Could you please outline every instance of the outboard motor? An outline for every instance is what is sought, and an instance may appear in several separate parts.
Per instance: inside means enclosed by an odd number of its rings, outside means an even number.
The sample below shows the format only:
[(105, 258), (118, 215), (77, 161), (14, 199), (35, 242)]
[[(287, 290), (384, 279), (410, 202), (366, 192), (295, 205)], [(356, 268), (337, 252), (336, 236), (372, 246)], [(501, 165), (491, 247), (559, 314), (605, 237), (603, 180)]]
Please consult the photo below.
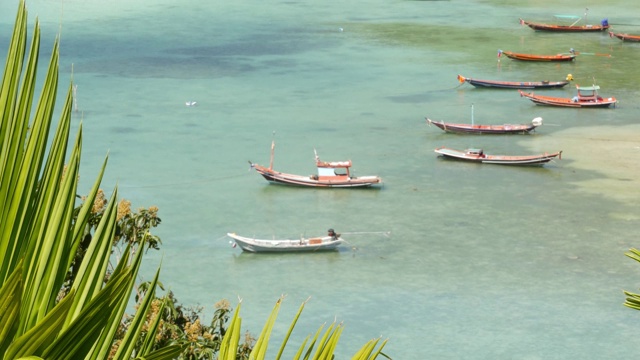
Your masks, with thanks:
[(609, 26), (608, 21), (608, 19), (604, 19), (601, 21), (601, 25), (604, 27), (608, 27)]

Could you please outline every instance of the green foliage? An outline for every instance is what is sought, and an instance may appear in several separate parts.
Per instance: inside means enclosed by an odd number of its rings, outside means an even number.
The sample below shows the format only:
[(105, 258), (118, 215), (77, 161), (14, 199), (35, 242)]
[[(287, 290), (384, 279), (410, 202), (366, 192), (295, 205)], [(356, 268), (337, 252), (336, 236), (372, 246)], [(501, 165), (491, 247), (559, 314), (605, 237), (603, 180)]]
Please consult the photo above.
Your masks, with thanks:
[[(640, 294), (627, 291), (624, 291), (624, 294), (627, 296), (624, 305), (631, 308), (636, 310), (640, 310)], [(640, 262), (640, 250), (633, 248), (628, 251), (625, 255), (635, 260), (636, 261)]]
[[(330, 325), (326, 331), (322, 332), (324, 326), (320, 327), (309, 345), (307, 347), (308, 336), (303, 342), (293, 359), (298, 360), (304, 359), (323, 360), (334, 359), (334, 352), (344, 328), (342, 324), (336, 324), (335, 322)], [(274, 323), (275, 323), (283, 298), (279, 298), (256, 342), (256, 344), (249, 355), (249, 359), (263, 359), (267, 358), (267, 349)], [(239, 310), (240, 306), (238, 306), (228, 330), (223, 339), (222, 345), (219, 356), (219, 360), (235, 360), (235, 346), (238, 342), (240, 336), (241, 326), (241, 319), (239, 316)], [(376, 359), (379, 355), (388, 358), (388, 356), (382, 353), (382, 349), (386, 344), (386, 340), (376, 349), (379, 339), (374, 339), (365, 344), (351, 359), (370, 360)], [(275, 359), (278, 360), (282, 357), (282, 354), (289, 341), (292, 332), (302, 312), (306, 301), (300, 307), (292, 322)]]
[[(108, 207), (98, 223), (82, 257), (76, 260), (75, 255), (90, 220), (89, 206), (94, 202), (105, 166), (106, 160), (84, 206), (76, 210), (76, 195), (82, 140), (82, 125), (73, 144), (69, 144), (72, 98), (70, 85), (55, 132), (51, 128), (58, 87), (58, 40), (54, 44), (48, 69), (38, 102), (33, 104), (40, 42), (40, 30), (37, 22), (31, 40), (31, 46), (27, 53), (27, 14), (24, 1), (20, 1), (0, 91), (0, 215), (0, 304), (2, 312), (0, 326), (0, 358), (103, 359), (107, 357), (131, 293), (141, 261), (144, 240), (139, 240), (136, 247), (130, 247), (132, 252), (138, 251), (138, 257), (123, 256), (106, 282), (117, 211), (115, 206)], [(170, 348), (161, 353), (138, 353), (158, 359), (172, 359), (180, 349)], [(150, 308), (143, 306), (138, 308), (138, 314), (145, 314)], [(66, 280), (68, 285), (67, 290), (59, 294)], [(132, 330), (128, 337), (140, 336)], [(70, 266), (75, 270), (70, 278)], [(117, 193), (114, 189), (113, 200)]]

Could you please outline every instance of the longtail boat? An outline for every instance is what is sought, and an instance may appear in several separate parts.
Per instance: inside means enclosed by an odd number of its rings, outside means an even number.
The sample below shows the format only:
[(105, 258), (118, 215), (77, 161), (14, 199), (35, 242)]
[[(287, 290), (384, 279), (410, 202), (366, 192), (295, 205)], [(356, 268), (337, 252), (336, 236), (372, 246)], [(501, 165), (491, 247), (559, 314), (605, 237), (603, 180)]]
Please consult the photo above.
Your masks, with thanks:
[(260, 239), (241, 236), (234, 233), (227, 233), (227, 235), (234, 240), (234, 248), (237, 244), (244, 252), (259, 253), (278, 253), (301, 252), (315, 252), (332, 250), (336, 250), (339, 246), (345, 242), (340, 236), (340, 234), (336, 234), (333, 229), (329, 229), (329, 236), (324, 236), (311, 238), (289, 239)]
[(548, 62), (556, 62), (571, 61), (575, 60), (576, 56), (574, 53), (568, 54), (544, 55), (516, 53), (509, 51), (504, 51), (500, 50), (500, 54), (501, 53), (510, 58), (516, 60), (525, 61)]
[(277, 184), (311, 187), (330, 187), (343, 188), (368, 187), (377, 184), (381, 184), (382, 180), (377, 176), (362, 176), (356, 177), (351, 175), (350, 170), (352, 163), (350, 160), (346, 161), (328, 162), (320, 160), (314, 149), (317, 171), (317, 175), (306, 176), (302, 175), (288, 174), (273, 170), (273, 158), (275, 143), (272, 141), (271, 152), (271, 160), (268, 168), (249, 161), (250, 165), (270, 183)]
[(571, 98), (555, 97), (550, 96), (536, 95), (532, 92), (530, 93), (526, 93), (521, 90), (518, 90), (521, 96), (527, 98), (538, 105), (580, 108), (604, 108), (613, 105), (614, 107), (617, 102), (615, 97), (604, 98), (598, 95), (599, 86), (595, 85), (588, 87), (581, 87), (577, 85), (576, 86), (578, 92), (577, 95)]
[(640, 35), (630, 35), (632, 34), (619, 33), (609, 32), (610, 37), (615, 37), (623, 41), (634, 42), (640, 42)]
[[(527, 21), (520, 19), (520, 23), (529, 27), (534, 30), (538, 31), (559, 32), (597, 32), (606, 30), (610, 28), (610, 26), (608, 23), (608, 19), (603, 19), (599, 25), (576, 25), (577, 21), (570, 25), (550, 24), (533, 22)], [(582, 19), (579, 18), (578, 21)]]
[(483, 80), (465, 77), (458, 75), (458, 79), (461, 84), (466, 82), (476, 87), (506, 89), (534, 89), (557, 88), (565, 87), (569, 82), (568, 80), (562, 81), (549, 81), (545, 80), (541, 81), (529, 81), (525, 82), (511, 81)]
[(521, 166), (525, 165), (534, 166), (541, 166), (557, 157), (561, 158), (562, 151), (550, 154), (546, 153), (538, 155), (525, 155), (521, 156), (501, 155), (486, 155), (482, 149), (467, 149), (463, 151), (442, 147), (439, 148), (435, 149), (435, 152), (446, 158), (486, 164), (515, 165)]
[(537, 117), (529, 124), (512, 124), (490, 125), (455, 123), (446, 123), (443, 121), (436, 121), (426, 118), (427, 123), (432, 126), (432, 124), (446, 132), (460, 134), (490, 134), (494, 135), (501, 134), (528, 134), (543, 123), (543, 119), (541, 117)]

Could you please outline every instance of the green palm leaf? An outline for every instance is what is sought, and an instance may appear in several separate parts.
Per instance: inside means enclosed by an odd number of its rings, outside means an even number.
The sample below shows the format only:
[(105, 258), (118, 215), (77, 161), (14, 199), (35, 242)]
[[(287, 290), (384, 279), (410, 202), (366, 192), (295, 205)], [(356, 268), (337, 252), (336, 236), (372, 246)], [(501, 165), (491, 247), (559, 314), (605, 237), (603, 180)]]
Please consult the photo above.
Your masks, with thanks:
[(276, 303), (266, 323), (257, 340), (255, 345), (250, 354), (250, 358), (263, 359), (265, 358), (268, 345), (272, 329), (276, 319), (283, 299), (281, 297)]
[(79, 267), (76, 280), (71, 287), (78, 292), (71, 311), (67, 320), (67, 324), (76, 318), (82, 310), (85, 304), (89, 302), (102, 288), (102, 284), (105, 278), (111, 251), (111, 244), (115, 231), (115, 226), (117, 215), (117, 190), (114, 190), (113, 194), (97, 228), (91, 242)]
[[(139, 268), (141, 256), (137, 257), (133, 265), (125, 265), (129, 257), (125, 256), (108, 283), (102, 288), (115, 220), (115, 211), (106, 216), (92, 243), (92, 249), (82, 265), (82, 272), (70, 293), (56, 305), (56, 298), (86, 225), (91, 203), (85, 204), (78, 216), (76, 227), (72, 228), (82, 140), (81, 127), (70, 155), (68, 168), (64, 166), (69, 136), (72, 98), (70, 85), (58, 125), (48, 151), (47, 147), (58, 84), (58, 39), (54, 44), (48, 71), (34, 115), (33, 122), (28, 125), (35, 85), (40, 33), (37, 23), (28, 59), (24, 62), (26, 39), (26, 9), (21, 0), (0, 92), (3, 119), (0, 123), (0, 259), (0, 278), (3, 285), (0, 300), (4, 310), (1, 316), (12, 324), (20, 324), (17, 328), (1, 325), (2, 358), (26, 357), (42, 353), (47, 357), (59, 359), (78, 359), (94, 353), (104, 354), (104, 349), (109, 347), (121, 319)], [(104, 167), (90, 194), (90, 200), (94, 199)], [(23, 62), (26, 66), (21, 92), (18, 92)], [(24, 259), (24, 267), (18, 267), (20, 259)]]
[(20, 306), (22, 291), (22, 268), (21, 263), (18, 266), (0, 289), (0, 354), (3, 354), (13, 339), (13, 335), (16, 333), (18, 324), (17, 320), (19, 315)]
[(146, 314), (151, 305), (153, 300), (155, 297), (155, 292), (156, 286), (159, 276), (159, 269), (158, 269), (154, 278), (150, 285), (148, 290), (135, 316), (129, 329), (121, 343), (115, 356), (116, 359), (122, 359), (129, 358), (133, 354), (136, 347), (136, 344), (141, 335), (143, 326), (146, 319)]
[[(303, 310), (305, 305), (309, 299), (308, 299), (302, 303), (297, 312), (293, 320), (290, 325), (289, 329), (284, 338), (278, 353), (275, 359), (278, 360), (280, 359), (282, 355), (295, 326)], [(306, 339), (305, 342), (306, 344)]]
[[(14, 233), (18, 227), (16, 225), (20, 195), (23, 188), (16, 186), (18, 175), (21, 165), (22, 148), (26, 137), (26, 127), (28, 123), (28, 119), (14, 117), (14, 111), (17, 101), (17, 96), (26, 43), (26, 11), (21, 3), (18, 14), (7, 58), (0, 96), (0, 103), (2, 107), (2, 118), (0, 123), (0, 181), (0, 224), (4, 224), (0, 229), (0, 252), (2, 259), (0, 266), (0, 281), (4, 281), (12, 272), (21, 256), (21, 251), (24, 247), (24, 243), (12, 241)], [(34, 36), (34, 44), (36, 41), (39, 33), (35, 31)], [(9, 227), (5, 224), (14, 224)]]
[(128, 297), (129, 283), (134, 280), (131, 271), (125, 271), (111, 278), (102, 291), (93, 299), (89, 303), (83, 310), (80, 315), (59, 336), (43, 353), (43, 357), (49, 359), (69, 360), (85, 358), (86, 354), (89, 354), (104, 330), (106, 320), (110, 318), (109, 314), (115, 310), (119, 304), (120, 299)]
[(166, 347), (165, 347), (152, 352), (144, 356), (144, 360), (167, 360), (174, 359), (178, 358), (182, 351), (183, 347), (179, 345), (171, 345)]
[(241, 304), (239, 301), (227, 331), (224, 336), (220, 347), (219, 356), (219, 360), (236, 360), (237, 349), (240, 337), (241, 329), (241, 319), (239, 315)]
[(64, 320), (69, 309), (73, 298), (73, 291), (63, 299), (35, 326), (14, 340), (5, 353), (5, 358), (10, 359), (37, 354), (41, 354), (46, 346), (49, 346), (56, 337), (64, 322)]
[(166, 305), (166, 298), (161, 304), (157, 311), (155, 313), (155, 317), (149, 326), (142, 345), (141, 347), (140, 354), (144, 354), (146, 359), (148, 357), (145, 355), (152, 353), (153, 346), (155, 341), (155, 338), (160, 321), (162, 318), (161, 314), (162, 314)]

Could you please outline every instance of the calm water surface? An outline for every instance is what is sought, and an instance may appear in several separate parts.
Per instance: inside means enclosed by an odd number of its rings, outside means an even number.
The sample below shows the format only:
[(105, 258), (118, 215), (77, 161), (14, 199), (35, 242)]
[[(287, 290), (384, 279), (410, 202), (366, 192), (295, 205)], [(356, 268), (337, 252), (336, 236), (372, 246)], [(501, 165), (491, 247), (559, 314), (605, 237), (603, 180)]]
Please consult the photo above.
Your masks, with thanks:
[[(639, 190), (637, 160), (640, 150), (640, 129), (637, 115), (640, 45), (623, 43), (604, 34), (540, 34), (518, 24), (518, 18), (551, 22), (554, 14), (583, 15), (585, 5), (576, 1), (558, 8), (557, 2), (485, 1), (203, 1), (54, 1), (28, 1), (31, 25), (37, 15), (43, 27), (43, 51), (46, 56), (61, 24), (61, 83), (64, 90), (71, 74), (78, 87), (75, 126), (82, 122), (84, 139), (82, 185), (87, 192), (107, 152), (110, 160), (103, 187), (108, 193), (115, 187), (136, 206), (158, 205), (163, 223), (156, 233), (163, 239), (162, 251), (147, 256), (145, 279), (161, 264), (163, 282), (185, 304), (201, 304), (209, 317), (218, 299), (242, 300), (243, 329), (257, 335), (278, 297), (286, 295), (274, 336), (282, 337), (301, 302), (311, 296), (292, 340), (291, 351), (324, 322), (344, 321), (346, 327), (337, 354), (347, 359), (367, 340), (380, 336), (391, 339), (385, 349), (394, 359), (613, 359), (637, 352), (640, 314), (624, 307), (622, 289), (636, 290), (640, 283), (640, 267), (623, 253), (637, 244)], [(620, 99), (617, 109), (594, 110), (539, 108), (513, 91), (486, 91), (457, 83), (456, 76), (511, 80), (560, 80), (570, 73), (581, 85), (600, 84), (603, 95)], [(313, 148), (326, 160), (353, 160), (355, 175), (380, 175), (386, 183), (381, 189), (355, 190), (301, 189), (270, 185), (248, 167), (248, 160), (267, 165), (272, 138), (276, 140), (274, 167), (283, 172), (313, 174)], [(250, 255), (231, 247), (226, 232), (267, 237), (292, 237), (323, 234), (330, 227), (340, 232), (391, 232), (389, 238), (381, 235), (344, 235), (350, 244), (336, 253), (289, 255)], [(564, 151), (562, 159), (542, 168), (515, 168), (461, 163), (439, 159), (432, 150), (442, 145), (456, 148), (479, 147), (492, 154), (521, 154)], [(455, 122), (470, 122), (473, 108), (473, 121), (487, 123), (524, 123), (540, 115), (546, 123), (533, 136), (451, 136), (425, 124), (424, 117)], [(588, 21), (593, 24), (607, 16), (618, 32), (640, 33), (639, 5), (635, 0), (604, 1), (589, 7)], [(571, 47), (584, 53), (575, 63), (555, 64), (520, 63), (497, 57), (498, 49), (543, 54), (567, 52)], [(5, 53), (18, 1), (0, 3), (1, 52)], [(575, 93), (572, 85), (546, 93), (570, 97)], [(185, 101), (197, 101), (197, 106), (187, 108)]]

